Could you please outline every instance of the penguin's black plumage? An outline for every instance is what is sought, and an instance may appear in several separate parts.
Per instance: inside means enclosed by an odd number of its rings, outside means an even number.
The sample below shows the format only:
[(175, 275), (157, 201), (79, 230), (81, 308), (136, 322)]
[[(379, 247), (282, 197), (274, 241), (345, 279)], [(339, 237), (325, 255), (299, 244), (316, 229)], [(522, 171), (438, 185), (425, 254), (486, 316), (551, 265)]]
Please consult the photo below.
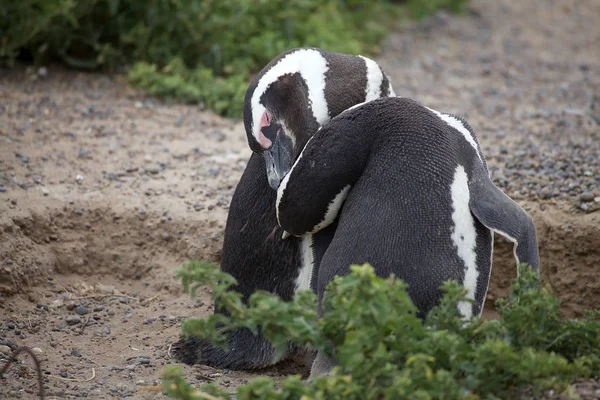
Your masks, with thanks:
[[(297, 289), (309, 289), (316, 281), (312, 273), (312, 266), (319, 261), (333, 235), (334, 225), (324, 230), (315, 237), (282, 239), (283, 230), (278, 226), (275, 211), (276, 189), (307, 141), (321, 125), (351, 106), (385, 96), (395, 95), (389, 81), (377, 63), (365, 57), (327, 52), (313, 47), (289, 50), (274, 59), (250, 82), (244, 102), (244, 122), (249, 145), (253, 152), (233, 195), (226, 224), (221, 266), (221, 270), (234, 276), (239, 284), (234, 289), (242, 293), (245, 301), (257, 290), (264, 290), (276, 294), (285, 300), (291, 300)], [(246, 328), (230, 333), (229, 343), (230, 351), (225, 352), (206, 341), (195, 339), (182, 340), (175, 345), (175, 357), (188, 364), (199, 363), (227, 369), (252, 369), (264, 367), (273, 363), (273, 349), (262, 336), (255, 336)], [(216, 304), (215, 313), (223, 312)]]
[[(538, 270), (539, 258), (535, 227), (529, 215), (492, 183), (474, 132), (465, 121), (457, 117), (431, 110), (412, 100), (403, 98), (384, 98), (360, 105), (339, 115), (321, 128), (309, 141), (297, 160), (278, 188), (277, 215), (280, 226), (293, 235), (314, 234), (337, 219), (337, 228), (319, 266), (317, 292), (321, 301), (325, 287), (335, 276), (348, 274), (350, 264), (371, 263), (379, 276), (386, 277), (393, 273), (407, 283), (409, 295), (423, 317), (437, 304), (442, 295), (440, 287), (445, 280), (456, 280), (464, 285), (473, 304), (465, 302), (458, 305), (465, 318), (480, 315), (487, 291), (490, 276), (494, 230), (514, 242), (517, 262), (525, 262)], [(311, 375), (325, 374), (333, 366), (331, 361), (318, 354)]]

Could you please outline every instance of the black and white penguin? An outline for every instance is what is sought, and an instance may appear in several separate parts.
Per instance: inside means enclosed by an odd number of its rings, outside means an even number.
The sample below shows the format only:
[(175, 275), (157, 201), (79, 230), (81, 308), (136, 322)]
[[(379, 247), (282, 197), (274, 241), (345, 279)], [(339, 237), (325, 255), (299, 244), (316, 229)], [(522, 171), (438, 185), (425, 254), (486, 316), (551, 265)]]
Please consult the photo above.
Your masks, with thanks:
[[(313, 265), (324, 251), (332, 236), (333, 226), (319, 234), (318, 240), (311, 237), (282, 239), (283, 230), (278, 226), (275, 213), (276, 188), (308, 140), (320, 126), (346, 109), (356, 104), (382, 97), (395, 95), (389, 80), (376, 62), (365, 57), (328, 52), (313, 48), (301, 48), (288, 51), (275, 58), (253, 79), (246, 93), (244, 105), (244, 122), (249, 145), (253, 152), (233, 195), (226, 224), (221, 266), (221, 270), (234, 276), (239, 284), (234, 289), (243, 294), (244, 302), (258, 289), (276, 294), (285, 300), (291, 300), (297, 290), (310, 288)], [(230, 333), (229, 351), (225, 352), (203, 340), (191, 339), (176, 344), (176, 357), (188, 364), (199, 363), (221, 368), (236, 369), (253, 369), (272, 365), (274, 352), (269, 343), (261, 335), (255, 336), (246, 328)], [(217, 304), (215, 312), (222, 313)]]
[[(529, 215), (491, 182), (480, 147), (470, 126), (461, 118), (429, 109), (410, 99), (396, 97), (376, 100), (353, 108), (341, 114), (322, 127), (309, 141), (290, 171), (282, 181), (277, 193), (277, 216), (280, 226), (292, 235), (314, 234), (325, 228), (339, 216), (334, 236), (318, 266), (317, 291), (321, 302), (324, 288), (335, 276), (348, 274), (350, 264), (371, 263), (379, 276), (386, 277), (393, 273), (408, 284), (408, 292), (423, 318), (441, 299), (440, 285), (447, 280), (460, 281), (467, 290), (467, 297), (475, 302), (458, 304), (465, 319), (480, 315), (487, 292), (492, 262), (493, 233), (497, 232), (513, 242), (518, 263), (525, 262), (538, 270), (539, 258), (535, 226)], [(317, 354), (310, 376), (326, 373), (333, 366), (332, 361)]]

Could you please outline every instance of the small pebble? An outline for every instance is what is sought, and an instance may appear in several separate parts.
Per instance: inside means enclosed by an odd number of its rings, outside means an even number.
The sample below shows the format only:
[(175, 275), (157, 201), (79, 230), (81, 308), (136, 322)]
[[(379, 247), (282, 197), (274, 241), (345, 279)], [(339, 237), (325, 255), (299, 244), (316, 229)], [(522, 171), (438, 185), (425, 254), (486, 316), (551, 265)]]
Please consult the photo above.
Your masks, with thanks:
[(81, 305), (79, 305), (79, 306), (75, 308), (75, 312), (79, 315), (86, 315), (88, 312), (87, 308), (85, 306)]
[(68, 378), (68, 374), (65, 372), (61, 372), (60, 371), (59, 376), (64, 378)]
[(70, 354), (72, 356), (76, 357), (80, 357), (82, 356), (80, 352), (77, 350), (73, 349)]
[(32, 348), (32, 351), (37, 354), (43, 354), (44, 352), (41, 348), (37, 347), (33, 347), (35, 348)]
[(16, 328), (16, 325), (12, 322), (7, 322), (6, 325), (7, 328), (11, 330)]
[(577, 207), (583, 211), (587, 212), (589, 209), (589, 205), (586, 203), (582, 203)]
[(75, 325), (81, 323), (81, 319), (79, 316), (75, 315), (74, 315), (66, 318), (66, 320), (67, 324), (71, 325)]
[(146, 167), (146, 172), (147, 172), (154, 175), (159, 173), (160, 171), (160, 167), (158, 166), (152, 166), (147, 168)]
[(591, 192), (585, 192), (581, 194), (579, 198), (581, 202), (590, 202), (594, 201), (594, 194)]
[(5, 345), (0, 345), (0, 354), (4, 355), (5, 356), (10, 356), (12, 353), (12, 351), (10, 347)]
[(99, 306), (95, 306), (93, 309), (94, 312), (99, 312), (104, 310), (104, 307), (100, 305)]
[(39, 302), (36, 306), (36, 308), (40, 309), (46, 312), (49, 312), (49, 309), (47, 305), (40, 303)]
[(142, 357), (141, 357), (136, 360), (139, 364), (144, 365), (149, 365), (150, 363), (150, 359)]

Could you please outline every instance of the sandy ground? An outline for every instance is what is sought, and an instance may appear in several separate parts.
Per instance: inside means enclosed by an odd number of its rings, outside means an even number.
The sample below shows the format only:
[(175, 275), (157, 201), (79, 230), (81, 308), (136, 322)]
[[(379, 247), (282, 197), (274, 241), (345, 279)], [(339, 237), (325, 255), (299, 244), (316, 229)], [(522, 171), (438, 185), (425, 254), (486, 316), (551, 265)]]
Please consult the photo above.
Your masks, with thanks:
[[(156, 389), (163, 366), (171, 362), (168, 346), (177, 338), (183, 317), (203, 317), (212, 311), (207, 291), (195, 305), (183, 292), (173, 274), (182, 261), (192, 258), (219, 262), (225, 219), (231, 195), (250, 154), (241, 123), (223, 119), (192, 106), (168, 105), (146, 97), (126, 85), (122, 77), (72, 72), (52, 66), (40, 77), (22, 69), (0, 70), (0, 359), (5, 360), (15, 347), (25, 345), (35, 348), (42, 360), (48, 398), (115, 398), (160, 399), (166, 397)], [(596, 1), (543, 0), (524, 2), (475, 0), (467, 16), (440, 15), (391, 35), (378, 59), (392, 78), (397, 94), (418, 99), (430, 107), (466, 116), (478, 135), (496, 183), (529, 211), (537, 224), (544, 281), (562, 298), (565, 315), (576, 316), (600, 303), (600, 104), (600, 54), (593, 45), (600, 42), (600, 3)], [(489, 300), (503, 296), (516, 272), (510, 243), (497, 239)], [(31, 360), (26, 360), (0, 383), (0, 398), (36, 398), (37, 388)], [(258, 374), (185, 366), (185, 374), (191, 383), (215, 382), (230, 389)], [(579, 388), (583, 398), (600, 398), (600, 384), (589, 382)], [(280, 377), (290, 370), (281, 365), (260, 373)], [(486, 315), (493, 317), (492, 301), (487, 302)]]

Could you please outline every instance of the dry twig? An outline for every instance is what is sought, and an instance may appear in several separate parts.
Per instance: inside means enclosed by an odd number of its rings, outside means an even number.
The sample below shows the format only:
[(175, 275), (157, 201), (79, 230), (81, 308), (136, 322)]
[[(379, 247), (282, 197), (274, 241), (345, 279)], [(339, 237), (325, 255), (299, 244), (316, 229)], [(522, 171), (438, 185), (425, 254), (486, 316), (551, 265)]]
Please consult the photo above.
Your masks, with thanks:
[(30, 348), (26, 347), (18, 347), (14, 352), (9, 360), (0, 370), (0, 378), (7, 371), (11, 364), (17, 361), (17, 356), (23, 352), (29, 354), (32, 358), (35, 365), (37, 374), (39, 390), (39, 396), (41, 400), (45, 399), (44, 398), (44, 390), (43, 379), (41, 369), (41, 365), (39, 360), (35, 354)]

